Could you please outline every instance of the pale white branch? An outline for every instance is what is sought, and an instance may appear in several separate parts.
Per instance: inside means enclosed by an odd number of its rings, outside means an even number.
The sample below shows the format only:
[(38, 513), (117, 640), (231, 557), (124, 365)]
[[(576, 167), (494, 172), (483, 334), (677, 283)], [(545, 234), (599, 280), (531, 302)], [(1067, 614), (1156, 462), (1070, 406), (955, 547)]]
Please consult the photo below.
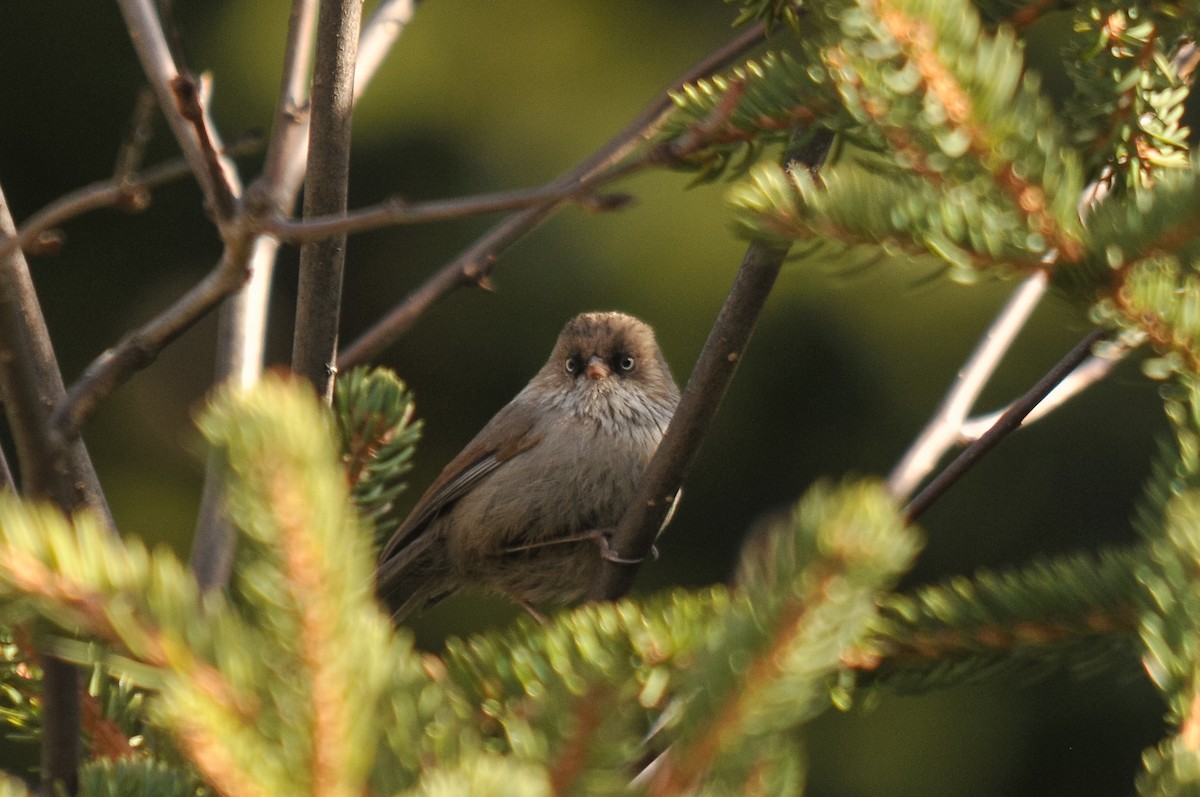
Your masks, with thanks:
[[(1145, 334), (1135, 332), (1108, 345), (1098, 347), (1095, 353), (1056, 387), (1024, 420), (1022, 425), (1026, 425), (1046, 416), (1093, 385), (1107, 377), (1117, 365), (1133, 350), (1140, 346), (1145, 340)], [(965, 420), (960, 427), (958, 443), (967, 444), (979, 438), (1006, 412), (1006, 408), (997, 411)]]
[(979, 395), (1045, 293), (1048, 283), (1048, 273), (1039, 270), (1025, 279), (999, 313), (970, 357), (959, 372), (954, 384), (928, 424), (889, 475), (887, 481), (888, 490), (899, 500), (907, 498), (934, 468), (947, 450), (959, 442), (962, 426)]

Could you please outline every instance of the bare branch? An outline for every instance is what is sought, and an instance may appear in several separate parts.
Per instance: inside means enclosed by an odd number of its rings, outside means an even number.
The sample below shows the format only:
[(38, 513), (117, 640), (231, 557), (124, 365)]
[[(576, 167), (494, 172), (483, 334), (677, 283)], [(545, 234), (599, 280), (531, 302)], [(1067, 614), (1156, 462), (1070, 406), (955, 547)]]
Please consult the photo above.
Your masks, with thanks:
[[(564, 202), (556, 201), (526, 209), (502, 221), (451, 262), (440, 269), (359, 338), (345, 348), (338, 361), (339, 368), (346, 368), (370, 360), (402, 335), (434, 302), (459, 287), (481, 284), (491, 272), (499, 254), (537, 226), (563, 206)], [(598, 150), (553, 184), (562, 188), (586, 184), (587, 180), (619, 163), (659, 128), (673, 107), (669, 94), (682, 86), (718, 71), (762, 43), (766, 29), (761, 22), (749, 26), (725, 45), (700, 61), (656, 97), (622, 130)]]
[[(735, 371), (767, 297), (783, 264), (787, 251), (756, 242), (749, 247), (737, 276), (697, 362), (666, 433), (642, 481), (642, 485), (614, 534), (611, 547), (616, 557), (626, 562), (638, 562), (647, 555), (677, 492), (693, 462)], [(605, 559), (588, 597), (597, 600), (615, 600), (629, 591), (637, 571), (637, 566)]]
[[(747, 346), (758, 319), (785, 260), (788, 250), (757, 241), (749, 246), (738, 273), (701, 352), (665, 434), (648, 467), (638, 491), (614, 533), (610, 546), (615, 556), (604, 559), (588, 597), (595, 600), (616, 600), (631, 589), (639, 562), (646, 557), (673, 504), (676, 495), (692, 465)], [(788, 167), (816, 169), (824, 159), (832, 140), (832, 133), (820, 130), (797, 157), (801, 162)]]
[(133, 373), (150, 364), (167, 344), (172, 342), (241, 286), (247, 279), (246, 265), (249, 255), (249, 246), (243, 242), (240, 246), (229, 246), (221, 260), (214, 269), (169, 308), (142, 327), (124, 336), (115, 347), (98, 356), (70, 388), (65, 398), (53, 413), (50, 424), (57, 444), (64, 444), (76, 439), (83, 425), (91, 416), (100, 402)]
[[(307, 187), (304, 198), (304, 217), (345, 213), (347, 207), (350, 137), (356, 51), (360, 24), (361, 0), (327, 0), (319, 5), (311, 104)], [(295, 329), (293, 337), (292, 370), (307, 378), (326, 401), (332, 398), (340, 314), (346, 239), (345, 234), (302, 245)]]
[[(15, 236), (8, 238), (0, 238), (0, 259), (5, 258), (18, 249), (24, 250), (36, 245), (45, 234), (73, 218), (99, 208), (114, 207), (141, 209), (146, 203), (145, 194), (156, 187), (191, 174), (190, 165), (180, 157), (150, 168), (136, 175), (121, 175), (89, 184), (60, 197), (28, 217)], [(224, 154), (231, 157), (254, 151), (262, 145), (258, 136), (247, 136), (233, 142)]]
[(171, 87), (176, 99), (178, 111), (194, 128), (212, 189), (209, 199), (220, 223), (232, 219), (237, 209), (237, 202), (241, 189), (235, 166), (222, 156), (219, 136), (209, 114), (209, 103), (211, 95), (211, 77), (205, 74), (197, 80), (188, 75), (181, 74), (172, 80)]
[(963, 424), (976, 400), (1045, 293), (1048, 283), (1048, 274), (1042, 270), (1026, 278), (999, 313), (958, 375), (953, 386), (927, 425), (887, 478), (888, 491), (900, 501), (909, 496), (924, 477), (933, 470), (945, 452), (959, 441)]
[(137, 96), (126, 136), (118, 153), (113, 175), (118, 182), (129, 180), (141, 169), (146, 148), (152, 138), (156, 106), (153, 92), (147, 87), (142, 87)]
[[(68, 513), (86, 506), (111, 521), (110, 515), (89, 457), (81, 442), (58, 451), (49, 441), (51, 411), (64, 401), (65, 388), (25, 258), (19, 249), (11, 249), (0, 260), (0, 396), (14, 441), (24, 493), (51, 497)], [(14, 237), (15, 229), (4, 196), (0, 191), (0, 239)]]
[(82, 702), (81, 697), (82, 682), (80, 670), (72, 663), (43, 654), (41, 658), (42, 672), (41, 741), (40, 762), (42, 775), (41, 794), (47, 797), (62, 794), (75, 794), (78, 787), (78, 766), (82, 752), (81, 733)]
[[(262, 199), (270, 213), (290, 213), (303, 180), (308, 149), (308, 73), (315, 23), (316, 0), (293, 0), (280, 91), (263, 174), (247, 193), (248, 198)], [(242, 289), (224, 303), (219, 321), (216, 381), (231, 379), (244, 386), (253, 384), (261, 373), (268, 303), (279, 240), (262, 234), (255, 239), (249, 264), (250, 277)], [(204, 588), (219, 588), (228, 582), (234, 546), (234, 532), (223, 512), (223, 468), (215, 457), (207, 467), (191, 557), (191, 568)], [(355, 72), (355, 100), (361, 95), (413, 13), (413, 0), (383, 0), (363, 29)]]
[(1020, 426), (1025, 417), (1064, 379), (1091, 355), (1094, 347), (1104, 339), (1107, 331), (1099, 327), (1086, 336), (1025, 394), (1010, 406), (992, 427), (969, 446), (908, 503), (904, 510), (906, 522), (913, 522), (980, 459), (1008, 434)]
[(209, 167), (209, 161), (193, 124), (180, 113), (173, 84), (180, 75), (180, 70), (169, 48), (162, 24), (152, 0), (117, 0), (136, 51), (163, 113), (208, 202), (214, 207), (218, 207), (218, 190)]
[(626, 205), (631, 198), (623, 193), (599, 196), (593, 192), (600, 185), (625, 174), (622, 170), (602, 173), (584, 184), (564, 188), (555, 183), (540, 188), (507, 191), (477, 196), (415, 203), (410, 203), (400, 198), (392, 198), (381, 203), (345, 213), (311, 216), (298, 220), (277, 218), (264, 220), (261, 230), (289, 243), (310, 242), (388, 226), (426, 223), (547, 204), (545, 203), (577, 201), (589, 210), (610, 210)]
[[(50, 412), (63, 400), (64, 384), (23, 253), (14, 246), (0, 260), (0, 399), (15, 443), (24, 494), (50, 498), (67, 514), (86, 507), (113, 524), (89, 455), (80, 440), (60, 450), (51, 443)], [(43, 663), (41, 766), (43, 794), (53, 794), (62, 789), (74, 792), (80, 753), (78, 672), (70, 664), (45, 656)], [(0, 191), (0, 238), (13, 239), (17, 233), (4, 196)]]

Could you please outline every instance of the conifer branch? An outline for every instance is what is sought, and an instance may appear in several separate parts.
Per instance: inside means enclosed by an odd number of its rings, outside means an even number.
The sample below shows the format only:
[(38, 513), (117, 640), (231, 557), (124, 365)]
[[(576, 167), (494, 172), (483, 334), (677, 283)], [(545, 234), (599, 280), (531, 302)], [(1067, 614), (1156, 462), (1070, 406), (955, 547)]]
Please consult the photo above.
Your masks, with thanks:
[(356, 508), (363, 520), (372, 524), (376, 546), (382, 546), (404, 519), (396, 509), (396, 499), (407, 486), (404, 478), (411, 468), (411, 463), (423, 423), (414, 420), (414, 403), (405, 383), (386, 369), (368, 369), (361, 367), (339, 376), (335, 388), (333, 408), (339, 434), (342, 463)]
[(14, 776), (4, 773), (0, 773), (0, 797), (33, 797), (33, 792), (31, 792), (25, 783)]
[(690, 669), (679, 693), (690, 695), (682, 709), (679, 738), (654, 766), (647, 792), (653, 795), (692, 793), (700, 778), (741, 761), (758, 740), (768, 738), (767, 724), (781, 731), (781, 722), (764, 722), (765, 717), (783, 718), (787, 726), (799, 725), (827, 705), (829, 679), (840, 666), (843, 655), (862, 641), (874, 618), (877, 593), (886, 588), (911, 565), (921, 544), (917, 534), (904, 522), (881, 485), (858, 482), (835, 489), (823, 484), (811, 488), (795, 507), (790, 525), (772, 529), (765, 546), (743, 561), (738, 599), (719, 620), (721, 646), (706, 637), (704, 655)]
[(1002, 671), (1020, 671), (1061, 665), (1080, 671), (1120, 663), (1131, 665), (1137, 660), (1136, 637), (1146, 596), (1137, 575), (1146, 558), (1144, 549), (1108, 550), (1097, 555), (1081, 554), (1046, 560), (1006, 571), (985, 571), (919, 589), (910, 594), (886, 596), (881, 602), (880, 615), (869, 637), (843, 657), (843, 663), (867, 683), (878, 683), (905, 691), (939, 688)]
[(741, 737), (741, 727), (746, 721), (760, 693), (781, 675), (781, 665), (787, 658), (786, 653), (812, 631), (805, 624), (812, 621), (812, 609), (822, 603), (829, 587), (842, 574), (832, 567), (826, 572), (817, 577), (812, 591), (794, 599), (776, 619), (776, 634), (742, 674), (739, 688), (732, 691), (698, 736), (685, 745), (677, 745), (667, 752), (653, 774), (647, 792), (654, 797), (691, 793), (700, 779), (726, 751), (727, 740)]
[(839, 107), (828, 85), (815, 79), (807, 67), (788, 52), (770, 52), (761, 58), (746, 62), (725, 75), (714, 75), (686, 84), (670, 95), (676, 108), (657, 134), (658, 143), (642, 156), (648, 163), (701, 171), (697, 182), (715, 179), (724, 174), (734, 156), (742, 154), (735, 173), (747, 171), (763, 150), (771, 143), (786, 144), (795, 129), (817, 130), (821, 125), (828, 126)]
[[(188, 644), (145, 619), (130, 614), (128, 610), (113, 612), (108, 597), (91, 585), (51, 569), (41, 558), (20, 546), (24, 543), (62, 545), (62, 530), (50, 530), (53, 536), (43, 542), (34, 537), (13, 537), (28, 521), (7, 505), (6, 532), (11, 538), (0, 546), (0, 582), (11, 590), (42, 603), (47, 618), (63, 622), (65, 610), (70, 620), (64, 624), (82, 626), (90, 636), (125, 651), (135, 660), (175, 674), (181, 679), (175, 685), (203, 696), (213, 714), (224, 715), (225, 720), (246, 727), (252, 727), (256, 715), (246, 697), (237, 694), (218, 671), (195, 657)], [(202, 773), (226, 797), (266, 797), (270, 792), (257, 787), (254, 774), (236, 765), (227, 752), (227, 742), (216, 735), (215, 729), (199, 717), (186, 713), (178, 717), (178, 740)], [(71, 677), (61, 683), (43, 681), (44, 696), (70, 688), (78, 699), (80, 683), (74, 666), (61, 671)], [(79, 722), (73, 724), (72, 739), (79, 740)], [(150, 610), (170, 608), (147, 603)], [(119, 616), (124, 622), (119, 628), (112, 620)], [(43, 709), (44, 723), (51, 721)], [(93, 542), (97, 539), (93, 528), (90, 538)]]
[(575, 700), (571, 710), (571, 729), (565, 744), (555, 757), (548, 769), (552, 794), (565, 795), (577, 792), (581, 775), (585, 772), (589, 757), (602, 726), (602, 720), (613, 696), (605, 688), (593, 687)]
[(279, 614), (278, 627), (270, 629), (272, 643), (293, 663), (298, 681), (278, 711), (281, 719), (303, 716), (301, 735), (307, 770), (287, 774), (288, 782), (322, 795), (360, 794), (380, 738), (379, 701), (410, 654), (397, 644), (387, 619), (381, 614), (372, 594), (370, 538), (352, 509), (346, 476), (338, 464), (331, 420), (309, 389), (294, 380), (264, 378), (253, 392), (226, 386), (200, 422), (204, 434), (225, 456), (231, 473), (227, 489), (228, 505), (244, 534), (245, 562), (234, 585), (240, 591), (263, 592)]
[(311, 776), (312, 793), (321, 797), (351, 797), (355, 792), (345, 780), (347, 763), (351, 753), (345, 748), (350, 740), (349, 728), (356, 719), (348, 716), (341, 693), (344, 688), (343, 673), (329, 666), (330, 654), (338, 640), (329, 633), (338, 621), (335, 601), (327, 593), (328, 585), (322, 577), (321, 553), (305, 528), (313, 522), (314, 509), (308, 505), (309, 497), (299, 493), (294, 484), (278, 477), (268, 486), (272, 491), (270, 499), (280, 519), (285, 580), (299, 609), (300, 619), (300, 656), (305, 670), (311, 678), (310, 692), (311, 706), (309, 734), (312, 740)]
[[(937, 99), (954, 130), (966, 137), (967, 151), (995, 177), (998, 186), (1010, 195), (1014, 207), (1029, 217), (1031, 226), (1042, 233), (1051, 249), (1056, 249), (1062, 261), (1075, 262), (1083, 256), (1083, 250), (1077, 235), (1063, 227), (1063, 220), (1057, 217), (1046, 194), (1047, 186), (1040, 184), (1041, 173), (1029, 173), (1028, 167), (1001, 154), (989, 130), (990, 114), (979, 109), (977, 100), (962, 78), (960, 64), (947, 62), (939, 50), (942, 46), (951, 47), (949, 36), (938, 36), (937, 23), (910, 14), (901, 2), (882, 0), (878, 5), (878, 18), (891, 37), (907, 54), (916, 67), (929, 94)], [(1014, 46), (998, 35), (992, 45), (997, 51)], [(962, 44), (970, 40), (976, 31), (962, 30)], [(1050, 153), (1047, 165), (1058, 154)], [(943, 12), (948, 18), (954, 13), (947, 9)]]
[(0, 579), (12, 590), (21, 595), (39, 601), (49, 618), (62, 621), (65, 616), (71, 619), (62, 625), (78, 624), (90, 636), (127, 652), (133, 659), (156, 668), (175, 668), (189, 674), (195, 685), (216, 703), (246, 707), (248, 700), (238, 697), (217, 671), (192, 656), (192, 651), (149, 622), (134, 622), (124, 628), (115, 625), (109, 612), (107, 595), (90, 585), (53, 569), (29, 551), (10, 542), (0, 545)]
[(81, 698), (81, 729), (91, 740), (92, 754), (94, 758), (116, 759), (130, 757), (136, 753), (129, 737), (116, 722), (104, 715), (103, 708), (99, 700), (84, 689)]

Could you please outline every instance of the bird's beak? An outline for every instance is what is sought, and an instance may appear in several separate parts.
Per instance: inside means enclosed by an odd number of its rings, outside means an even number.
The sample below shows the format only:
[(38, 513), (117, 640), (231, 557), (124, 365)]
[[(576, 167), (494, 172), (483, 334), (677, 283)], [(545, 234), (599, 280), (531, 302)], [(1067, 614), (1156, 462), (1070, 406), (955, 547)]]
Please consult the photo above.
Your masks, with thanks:
[(611, 376), (611, 370), (607, 364), (598, 356), (594, 355), (587, 361), (585, 372), (589, 379), (597, 381)]

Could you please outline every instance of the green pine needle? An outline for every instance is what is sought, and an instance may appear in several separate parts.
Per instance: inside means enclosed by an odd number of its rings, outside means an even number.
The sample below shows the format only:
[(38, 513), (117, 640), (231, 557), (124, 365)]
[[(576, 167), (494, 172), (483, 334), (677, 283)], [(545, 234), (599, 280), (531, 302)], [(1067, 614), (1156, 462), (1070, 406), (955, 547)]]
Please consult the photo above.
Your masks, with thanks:
[(185, 797), (198, 797), (209, 792), (192, 771), (148, 757), (134, 757), (115, 760), (104, 759), (87, 762), (81, 769), (79, 775), (79, 797)]
[[(910, 566), (921, 544), (918, 532), (905, 524), (893, 502), (881, 485), (866, 481), (835, 488), (818, 484), (798, 503), (789, 525), (775, 528), (748, 549), (739, 572), (737, 599), (709, 629), (679, 685), (686, 700), (669, 725), (677, 738), (657, 778), (669, 788), (683, 788), (704, 776), (726, 789), (742, 788), (753, 771), (766, 765), (781, 773), (797, 765), (795, 744), (778, 748), (773, 744), (829, 705), (829, 695), (844, 654), (860, 642), (873, 620), (877, 596)], [(774, 749), (785, 758), (765, 760), (760, 756)]]
[(423, 426), (422, 422), (414, 419), (415, 404), (406, 384), (388, 369), (360, 367), (339, 376), (335, 388), (333, 404), (344, 467), (351, 485), (352, 498), (361, 516), (373, 525), (377, 546), (386, 541), (404, 520), (395, 502), (407, 486), (406, 480)]
[(1065, 667), (1082, 674), (1116, 666), (1134, 670), (1138, 655), (1136, 635), (1139, 609), (1145, 604), (1145, 591), (1136, 574), (1147, 558), (1143, 549), (1080, 554), (1036, 562), (1010, 571), (987, 571), (921, 589), (909, 595), (887, 595), (882, 602), (879, 617), (867, 642), (846, 661), (858, 674), (860, 682), (903, 692), (925, 691), (1008, 673), (1036, 674)]
[(820, 71), (806, 66), (789, 53), (779, 51), (749, 61), (725, 74), (689, 84), (670, 94), (676, 108), (657, 136), (659, 150), (666, 153), (669, 165), (698, 171), (697, 182), (711, 181), (726, 175), (738, 176), (745, 173), (759, 158), (767, 146), (788, 143), (795, 128), (819, 122), (828, 127), (836, 110), (836, 101)]

